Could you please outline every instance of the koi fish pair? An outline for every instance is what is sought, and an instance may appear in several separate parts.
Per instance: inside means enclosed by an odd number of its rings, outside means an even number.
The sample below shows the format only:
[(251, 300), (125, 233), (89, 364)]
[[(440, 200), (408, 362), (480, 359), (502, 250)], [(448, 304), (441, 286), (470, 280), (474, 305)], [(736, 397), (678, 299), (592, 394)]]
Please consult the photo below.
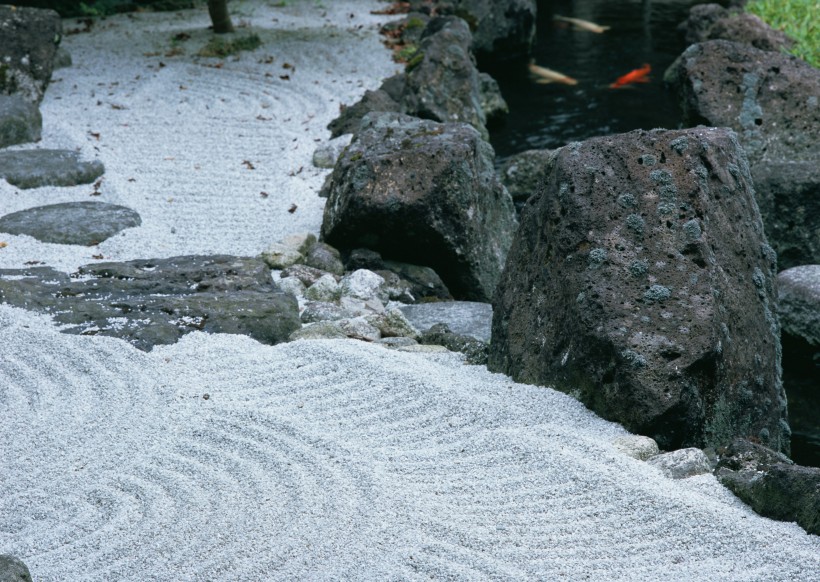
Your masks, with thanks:
[[(579, 82), (573, 78), (556, 71), (537, 65), (531, 60), (528, 66), (531, 75), (535, 80), (535, 82), (540, 84), (559, 83), (570, 85), (575, 85)], [(619, 88), (634, 83), (644, 83), (649, 82), (648, 76), (651, 71), (651, 66), (645, 63), (641, 68), (631, 71), (625, 75), (619, 77), (616, 81), (609, 85), (609, 88)]]

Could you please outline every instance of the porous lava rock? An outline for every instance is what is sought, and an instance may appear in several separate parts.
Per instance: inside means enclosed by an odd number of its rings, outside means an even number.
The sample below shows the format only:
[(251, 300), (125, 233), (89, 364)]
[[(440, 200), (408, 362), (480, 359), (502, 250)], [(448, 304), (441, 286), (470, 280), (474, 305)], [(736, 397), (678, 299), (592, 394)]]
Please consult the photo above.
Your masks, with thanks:
[(820, 215), (814, 210), (818, 204), (816, 194), (820, 185), (820, 155), (816, 136), (820, 134), (820, 71), (797, 58), (776, 52), (760, 50), (750, 45), (722, 40), (714, 40), (691, 46), (683, 53), (671, 77), (680, 92), (685, 125), (703, 125), (734, 128), (748, 157), (768, 238), (775, 250), (783, 255), (782, 266), (820, 262), (818, 237), (820, 232)]
[(778, 310), (783, 332), (801, 338), (811, 345), (820, 348), (820, 264), (798, 266), (778, 273)]
[(270, 270), (261, 259), (220, 255), (210, 256), (188, 256), (120, 262), (102, 262), (82, 267), (73, 277), (47, 267), (32, 267), (21, 270), (0, 270), (0, 302), (49, 314), (59, 323), (67, 325), (61, 331), (84, 335), (101, 335), (125, 339), (140, 349), (149, 350), (159, 344), (171, 344), (188, 332), (199, 330), (212, 333), (245, 334), (265, 344), (275, 344), (287, 340), (289, 335), (301, 326), (296, 298), (280, 290), (272, 281)]
[(554, 150), (542, 149), (530, 149), (507, 158), (500, 169), (500, 178), (512, 197), (517, 209), (521, 209), (528, 198), (537, 192), (539, 186), (549, 171)]
[(39, 141), (41, 137), (42, 125), (42, 117), (38, 107), (34, 104), (18, 95), (0, 95), (0, 149), (19, 144)]
[(493, 168), (494, 151), (471, 126), (461, 123), (438, 123), (393, 113), (373, 113), (363, 119), (362, 128), (337, 163), (332, 175), (330, 195), (325, 210), (321, 233), (324, 241), (344, 252), (363, 247), (378, 251), (384, 258), (430, 267), (439, 274), (455, 298), (485, 301), (492, 297), (517, 225), (511, 198), (498, 179)]
[(509, 374), (518, 381), (548, 385), (573, 395), (605, 418), (623, 423), (628, 430), (654, 438), (662, 449), (724, 445), (737, 436), (753, 435), (777, 450), (789, 450), (789, 434), (780, 366), (781, 358), (774, 283), (776, 257), (765, 238), (746, 159), (732, 131), (715, 127), (678, 131), (638, 131), (572, 144), (556, 151), (555, 164), (539, 193), (528, 201), (495, 298), (489, 369)]
[(713, 40), (691, 46), (683, 54), (676, 72), (676, 83), (680, 91), (685, 125), (701, 124), (718, 127), (729, 127), (735, 130), (752, 166), (762, 160), (781, 160), (800, 161), (817, 160), (818, 154), (816, 135), (820, 135), (820, 105), (818, 101), (817, 89), (820, 84), (820, 70), (814, 68), (798, 58), (776, 52), (761, 50), (747, 44), (722, 40)]
[(694, 44), (707, 41), (720, 39), (748, 44), (762, 50), (777, 51), (791, 47), (795, 43), (781, 31), (772, 28), (757, 16), (749, 13), (730, 11), (718, 4), (699, 4), (691, 8), (688, 19), (677, 28), (684, 33), (687, 44)]
[(496, 61), (525, 56), (529, 54), (535, 38), (536, 26), (536, 0), (509, 0), (501, 2), (494, 0), (454, 0), (452, 4), (456, 14), (468, 22), (473, 32), (472, 51), (481, 62)]
[(24, 7), (0, 5), (0, 94), (19, 94), (29, 101), (37, 104), (41, 101), (50, 80), (55, 56), (62, 35), (62, 21), (56, 11)]
[(689, 45), (704, 41), (709, 39), (708, 34), (713, 25), (719, 20), (729, 15), (729, 11), (721, 5), (714, 3), (708, 3), (704, 4), (698, 4), (692, 7), (686, 20), (678, 26), (678, 31), (684, 34), (685, 42)]
[(783, 270), (802, 265), (820, 264), (820, 154), (815, 161), (761, 161), (751, 167), (757, 198), (767, 236), (778, 255), (778, 269)]
[(792, 432), (792, 459), (802, 464), (820, 466), (820, 265), (805, 265), (788, 269), (778, 274), (778, 313), (782, 329), (783, 363), (783, 380), (789, 404), (789, 415)]
[(794, 521), (810, 533), (820, 536), (820, 468), (795, 465), (782, 454), (745, 439), (737, 439), (719, 451), (719, 459), (715, 474), (718, 480), (761, 515), (781, 521)]
[(443, 122), (462, 122), (470, 124), (479, 131), (484, 138), (488, 138), (485, 113), (481, 105), (481, 82), (470, 47), (472, 36), (466, 22), (458, 17), (441, 17), (433, 19), (427, 24), (418, 47), (418, 56), (413, 58), (405, 73), (405, 84), (401, 102), (405, 113), (422, 118)]
[(40, 241), (59, 244), (71, 244), (89, 246), (98, 244), (127, 228), (137, 227), (142, 223), (138, 212), (124, 206), (94, 201), (82, 201), (56, 204), (36, 207), (8, 214), (0, 217), (0, 232), (30, 236)]

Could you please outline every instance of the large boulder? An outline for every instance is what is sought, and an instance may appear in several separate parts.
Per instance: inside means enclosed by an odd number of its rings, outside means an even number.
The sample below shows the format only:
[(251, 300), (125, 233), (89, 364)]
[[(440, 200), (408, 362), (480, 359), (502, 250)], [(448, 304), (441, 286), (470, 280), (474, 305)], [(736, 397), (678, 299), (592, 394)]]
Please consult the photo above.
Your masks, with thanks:
[(39, 141), (41, 137), (42, 125), (42, 117), (37, 105), (16, 94), (14, 95), (0, 95), (0, 149), (19, 144)]
[(720, 450), (720, 456), (715, 473), (719, 481), (760, 514), (776, 520), (796, 522), (810, 533), (820, 536), (820, 468), (795, 465), (786, 457), (770, 449), (744, 439), (737, 439), (728, 446)]
[(63, 332), (87, 335), (103, 335), (125, 339), (140, 349), (151, 350), (155, 345), (175, 343), (183, 334), (193, 331), (247, 335), (263, 343), (274, 344), (287, 340), (290, 334), (301, 326), (296, 298), (280, 290), (272, 281), (269, 267), (260, 259), (218, 255), (173, 257), (167, 259), (139, 260), (120, 263), (104, 262), (84, 266), (72, 277), (47, 267), (33, 267), (21, 270), (0, 270), (0, 302), (49, 314), (59, 323), (66, 325)]
[(750, 45), (722, 40), (714, 40), (691, 46), (684, 52), (671, 76), (681, 95), (685, 124), (730, 127), (736, 131), (753, 169), (758, 199), (769, 239), (776, 251), (783, 254), (784, 266), (820, 262), (820, 215), (815, 210), (818, 203), (816, 194), (820, 183), (820, 156), (816, 136), (820, 135), (819, 70), (796, 58), (776, 52), (760, 50)]
[(758, 202), (768, 239), (778, 253), (778, 268), (782, 270), (802, 265), (820, 263), (820, 155), (815, 161), (762, 161), (752, 166), (751, 170)]
[(815, 136), (820, 135), (820, 109), (817, 92), (820, 81), (820, 71), (797, 58), (776, 52), (761, 50), (746, 44), (722, 40), (713, 40), (691, 46), (684, 52), (675, 72), (675, 82), (680, 92), (685, 124), (691, 125), (702, 124), (720, 127), (729, 127), (736, 131), (752, 166), (762, 160), (810, 161), (819, 157)]
[(39, 103), (42, 99), (51, 77), (55, 55), (62, 35), (62, 22), (56, 11), (32, 8), (0, 5), (0, 94), (11, 94), (18, 93), (29, 101)]
[(516, 220), (511, 198), (499, 181), (493, 167), (494, 151), (472, 126), (461, 123), (438, 123), (393, 113), (369, 114), (363, 121), (362, 128), (337, 163), (332, 175), (331, 188), (321, 231), (324, 241), (343, 251), (364, 247), (380, 252), (384, 258), (432, 267), (438, 273), (455, 298), (485, 301), (492, 297), (516, 228)]
[(536, 26), (536, 0), (455, 0), (453, 4), (456, 14), (467, 21), (473, 31), (472, 50), (480, 61), (502, 60), (529, 55), (535, 38)]
[(481, 104), (481, 82), (470, 48), (472, 37), (466, 21), (455, 17), (442, 17), (431, 20), (425, 28), (419, 47), (419, 57), (414, 57), (412, 66), (408, 66), (402, 101), (405, 113), (441, 122), (461, 122), (468, 123), (480, 131), (484, 138), (488, 138), (486, 127), (486, 116)]
[(539, 193), (528, 201), (495, 298), (489, 367), (524, 382), (549, 385), (575, 396), (605, 418), (623, 423), (630, 431), (653, 437), (663, 449), (724, 445), (736, 436), (750, 435), (781, 451), (789, 449), (789, 432), (780, 368), (781, 355), (774, 289), (775, 254), (766, 243), (745, 156), (730, 129), (698, 128), (680, 131), (638, 131), (575, 143), (556, 151), (553, 165)]

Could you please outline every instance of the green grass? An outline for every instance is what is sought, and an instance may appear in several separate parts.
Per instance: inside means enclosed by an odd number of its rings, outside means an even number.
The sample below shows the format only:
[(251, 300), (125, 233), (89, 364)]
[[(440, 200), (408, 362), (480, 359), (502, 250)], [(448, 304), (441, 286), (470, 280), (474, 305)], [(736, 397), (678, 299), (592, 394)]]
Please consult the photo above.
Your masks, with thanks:
[(260, 37), (256, 34), (248, 34), (250, 35), (232, 38), (226, 38), (222, 36), (213, 36), (203, 48), (198, 52), (199, 56), (210, 57), (225, 57), (243, 51), (249, 51), (254, 50), (262, 45)]
[(820, 68), (820, 21), (820, 0), (751, 0), (745, 7), (746, 11), (758, 16), (772, 27), (782, 31), (795, 40), (796, 44), (789, 52), (815, 67)]

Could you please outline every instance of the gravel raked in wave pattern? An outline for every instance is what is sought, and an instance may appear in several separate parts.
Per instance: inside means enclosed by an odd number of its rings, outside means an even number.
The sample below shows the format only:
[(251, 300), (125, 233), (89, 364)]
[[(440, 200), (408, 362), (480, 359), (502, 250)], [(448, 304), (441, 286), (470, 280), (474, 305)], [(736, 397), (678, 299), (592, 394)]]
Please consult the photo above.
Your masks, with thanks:
[(493, 579), (704, 580), (797, 580), (820, 567), (820, 541), (791, 524), (768, 521), (754, 514), (707, 475), (681, 481), (666, 480), (657, 469), (619, 453), (609, 442), (625, 433), (616, 425), (600, 420), (568, 396), (543, 388), (521, 385), (481, 367), (464, 365), (457, 354), (405, 354), (355, 341), (302, 341), (270, 347), (244, 337), (196, 333), (146, 354), (112, 338), (65, 336), (34, 315), (0, 306), (0, 413), (5, 423), (0, 439), (0, 548), (24, 558), (36, 580), (377, 579)]

